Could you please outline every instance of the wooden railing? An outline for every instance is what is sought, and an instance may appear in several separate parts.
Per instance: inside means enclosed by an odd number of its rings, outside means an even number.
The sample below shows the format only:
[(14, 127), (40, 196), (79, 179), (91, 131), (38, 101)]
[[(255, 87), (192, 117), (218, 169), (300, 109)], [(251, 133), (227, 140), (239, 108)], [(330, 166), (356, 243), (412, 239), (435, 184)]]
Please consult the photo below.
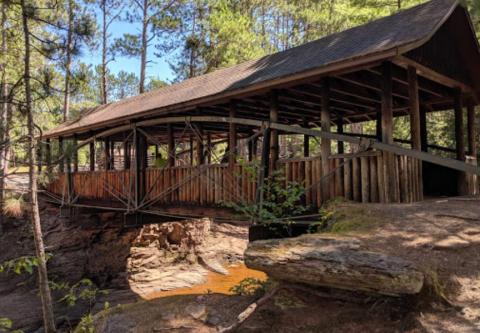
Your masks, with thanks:
[[(214, 164), (198, 167), (182, 166), (161, 169), (149, 167), (146, 171), (146, 201), (153, 201), (157, 204), (177, 204), (218, 205), (227, 202), (254, 202), (256, 193), (256, 174), (251, 165), (236, 165), (233, 171), (225, 164)], [(332, 172), (328, 177), (323, 177), (320, 157), (279, 160), (278, 169), (283, 171), (286, 181), (302, 184), (306, 190), (304, 201), (306, 205), (319, 207), (326, 199), (341, 197), (360, 202), (385, 202), (385, 179), (382, 169), (382, 152), (369, 152), (357, 155), (332, 155), (329, 161)], [(114, 200), (128, 202), (132, 195), (134, 187), (134, 175), (132, 170), (113, 171), (78, 172), (72, 175), (75, 194), (82, 198), (104, 200)], [(395, 190), (400, 202), (415, 202), (423, 199), (421, 180), (421, 162), (408, 156), (395, 156)], [(57, 179), (48, 185), (48, 190), (61, 196), (65, 189), (65, 175), (60, 174)], [(328, 186), (328, 198), (322, 198), (322, 186)]]

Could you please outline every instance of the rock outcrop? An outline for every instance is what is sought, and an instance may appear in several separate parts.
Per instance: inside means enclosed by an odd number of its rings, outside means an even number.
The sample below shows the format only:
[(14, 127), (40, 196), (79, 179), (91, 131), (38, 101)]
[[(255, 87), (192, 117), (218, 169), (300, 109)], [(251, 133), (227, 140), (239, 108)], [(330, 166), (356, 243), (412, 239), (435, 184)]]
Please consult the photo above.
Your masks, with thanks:
[(356, 291), (362, 291), (395, 296), (407, 294), (416, 294), (421, 290), (424, 280), (424, 275), (410, 262), (400, 258), (379, 253), (365, 250), (360, 241), (354, 238), (329, 236), (317, 234), (303, 235), (295, 238), (264, 240), (250, 243), (245, 254), (245, 262), (248, 267), (266, 272), (272, 278), (293, 283), (298, 283)]

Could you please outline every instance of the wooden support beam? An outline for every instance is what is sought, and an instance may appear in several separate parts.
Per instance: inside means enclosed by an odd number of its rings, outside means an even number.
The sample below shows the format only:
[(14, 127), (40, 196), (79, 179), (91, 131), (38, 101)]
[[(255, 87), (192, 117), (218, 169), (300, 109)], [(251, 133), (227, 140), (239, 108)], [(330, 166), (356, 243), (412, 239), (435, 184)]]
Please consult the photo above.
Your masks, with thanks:
[(40, 174), (42, 170), (42, 149), (44, 145), (43, 143), (39, 141), (36, 149), (37, 159), (37, 170), (38, 174)]
[(412, 148), (417, 150), (421, 150), (420, 119), (419, 93), (418, 88), (418, 79), (417, 75), (416, 68), (412, 66), (408, 66), (408, 71), (409, 94), (410, 100), (410, 130), (411, 134)]
[(95, 141), (93, 141), (89, 143), (89, 167), (90, 171), (95, 171)]
[(473, 100), (469, 100), (467, 106), (467, 126), (468, 148), (468, 154), (471, 156), (476, 157), (477, 155), (477, 150), (476, 139), (477, 131), (475, 125), (475, 106)]
[(376, 112), (376, 138), (378, 141), (382, 141), (382, 113), (381, 109), (378, 109)]
[[(279, 156), (279, 141), (278, 132), (275, 128), (271, 130), (270, 147), (270, 170), (275, 170), (276, 166)], [(270, 94), (270, 122), (278, 122), (279, 115), (278, 96), (277, 91), (272, 91)]]
[(189, 140), (189, 153), (190, 165), (193, 166), (194, 162), (194, 148), (193, 137), (194, 136), (190, 135)]
[(46, 150), (45, 155), (46, 153), (45, 159), (47, 167), (50, 168), (51, 164), (52, 150), (51, 144), (51, 140), (49, 139), (50, 138), (46, 139)]
[[(229, 124), (229, 134), (228, 157), (228, 162), (229, 168), (233, 170), (234, 166), (236, 162), (237, 153), (236, 149), (237, 145), (237, 127), (235, 123), (231, 122)], [(229, 105), (229, 116), (231, 119), (235, 118), (236, 112), (236, 106), (235, 104), (232, 100)]]
[[(339, 134), (343, 134), (344, 132), (344, 120), (342, 115), (338, 113), (337, 118), (337, 133)], [(338, 141), (337, 144), (337, 153), (339, 154), (343, 154), (344, 152), (344, 142), (342, 141)]]
[(110, 140), (110, 169), (113, 170), (115, 169), (115, 142), (114, 140)]
[(271, 135), (271, 130), (268, 126), (264, 131), (262, 146), (262, 152), (260, 164), (260, 169), (258, 175), (256, 194), (256, 202), (262, 210), (263, 195), (264, 187), (264, 183), (265, 179), (269, 177), (270, 173), (270, 153), (271, 141), (270, 143)]
[[(255, 138), (249, 141), (248, 142), (248, 161), (252, 162), (255, 158), (257, 145), (257, 138)], [(250, 135), (254, 135), (253, 131)]]
[(425, 106), (421, 106), (420, 109), (420, 131), (421, 147), (421, 151), (426, 152), (428, 152), (428, 146), (429, 148), (428, 141), (427, 118), (427, 110)]
[(73, 153), (73, 172), (78, 172), (78, 151), (77, 149), (78, 145), (78, 141), (76, 137), (74, 137), (73, 142), (73, 150), (72, 155)]
[(207, 134), (207, 149), (206, 153), (207, 159), (207, 163), (210, 164), (212, 163), (212, 151), (213, 147), (212, 144), (211, 134), (209, 131)]
[(141, 132), (134, 128), (134, 135), (135, 157), (135, 207), (138, 207), (144, 198), (146, 193), (146, 179), (147, 157), (147, 141), (145, 137)]
[[(415, 67), (409, 65), (408, 70), (408, 82), (410, 102), (410, 121), (411, 143), (412, 149), (418, 150), (422, 150), (421, 125), (421, 120), (419, 98), (419, 88), (417, 72)], [(410, 191), (410, 193), (404, 193), (404, 201), (411, 201), (423, 198), (423, 162), (416, 160), (414, 160), (415, 165), (418, 172), (413, 173), (415, 178), (411, 181), (418, 186), (417, 192), (420, 197), (416, 199), (415, 190), (404, 185), (404, 191)], [(412, 199), (405, 200), (405, 195)], [(403, 169), (403, 175), (405, 175), (407, 171)], [(405, 180), (401, 183), (405, 185)], [(402, 159), (402, 161), (407, 161), (406, 159)]]
[(104, 154), (105, 170), (110, 170), (111, 168), (111, 155), (110, 157), (111, 151), (110, 146), (110, 142), (109, 138), (105, 138), (104, 143)]
[(196, 151), (197, 155), (196, 160), (196, 164), (199, 166), (204, 164), (204, 149), (203, 136), (203, 132), (200, 126), (198, 128), (198, 135), (196, 138)]
[[(454, 96), (454, 104), (455, 126), (455, 132), (456, 154), (456, 159), (460, 161), (465, 161), (466, 157), (465, 150), (464, 122), (462, 92), (460, 89), (456, 89)], [(466, 173), (460, 172), (458, 178), (458, 194), (463, 195), (467, 194)]]
[(461, 161), (465, 161), (465, 149), (464, 126), (464, 120), (462, 95), (460, 90), (455, 91), (454, 102), (455, 124), (455, 130), (456, 152), (456, 158)]
[(59, 149), (59, 154), (61, 158), (60, 162), (59, 163), (59, 170), (62, 174), (65, 170), (65, 157), (63, 156), (65, 152), (64, 141), (63, 137), (60, 136), (58, 139)]
[[(329, 78), (327, 77), (322, 80), (322, 96), (321, 119), (321, 130), (325, 132), (331, 132), (331, 121), (330, 98), (330, 91)], [(326, 138), (321, 138), (321, 156), (322, 174), (323, 176), (327, 175), (330, 171), (330, 167), (329, 158), (331, 154), (331, 140)], [(330, 177), (321, 184), (322, 196), (322, 200), (325, 201), (330, 198), (330, 184), (332, 177)]]
[(175, 165), (175, 147), (174, 134), (174, 130), (172, 124), (167, 124), (167, 143), (168, 159), (167, 157), (168, 164), (167, 162), (168, 167), (174, 167)]
[[(310, 155), (310, 136), (306, 135), (304, 135), (303, 138), (303, 149), (304, 157), (309, 157)], [(308, 120), (304, 119), (303, 126), (303, 127), (308, 128)]]
[[(382, 115), (381, 120), (382, 138), (382, 142), (386, 144), (393, 144), (393, 110), (392, 87), (392, 65), (389, 61), (382, 64)], [(395, 169), (395, 158), (393, 154), (386, 151), (383, 156), (383, 165), (385, 192), (385, 198), (386, 202), (394, 202), (398, 201), (396, 188), (397, 188), (396, 174)]]
[(123, 146), (124, 164), (124, 170), (126, 170), (130, 169), (131, 165), (130, 146), (130, 144), (127, 139), (123, 142)]

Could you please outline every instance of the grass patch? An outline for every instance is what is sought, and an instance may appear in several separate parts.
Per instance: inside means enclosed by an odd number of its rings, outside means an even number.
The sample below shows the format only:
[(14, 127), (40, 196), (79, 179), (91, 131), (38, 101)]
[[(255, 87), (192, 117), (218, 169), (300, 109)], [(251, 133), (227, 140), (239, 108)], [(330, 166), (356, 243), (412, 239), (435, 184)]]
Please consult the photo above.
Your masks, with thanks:
[(15, 218), (19, 218), (23, 216), (25, 212), (25, 203), (22, 197), (18, 197), (10, 197), (5, 200), (4, 205), (4, 212), (6, 216)]
[(319, 232), (337, 234), (366, 233), (376, 228), (381, 225), (383, 220), (381, 216), (377, 213), (359, 205), (347, 202), (343, 200), (336, 199), (327, 203), (320, 209), (321, 219), (315, 226), (315, 232)]

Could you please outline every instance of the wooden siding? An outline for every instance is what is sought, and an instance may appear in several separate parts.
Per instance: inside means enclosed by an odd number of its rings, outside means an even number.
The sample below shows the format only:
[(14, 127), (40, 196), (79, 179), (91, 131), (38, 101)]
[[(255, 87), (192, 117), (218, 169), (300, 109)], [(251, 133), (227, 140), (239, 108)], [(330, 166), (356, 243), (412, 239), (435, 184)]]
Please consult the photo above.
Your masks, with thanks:
[[(233, 174), (226, 164), (214, 164), (197, 167), (183, 166), (163, 169), (149, 168), (146, 172), (146, 201), (157, 199), (156, 205), (177, 204), (192, 204), (208, 206), (220, 205), (226, 202), (254, 202), (257, 187), (256, 175), (248, 165), (236, 165)], [(285, 182), (296, 182), (303, 185), (306, 190), (304, 201), (306, 205), (319, 207), (323, 201), (321, 187), (327, 185), (330, 198), (340, 197), (364, 203), (385, 201), (384, 185), (386, 181), (383, 177), (385, 173), (381, 171), (383, 155), (377, 151), (352, 158), (348, 154), (332, 156), (329, 160), (331, 175), (322, 179), (321, 157), (315, 157), (281, 160), (277, 162), (278, 169), (283, 171)], [(134, 187), (133, 170), (109, 170), (111, 171), (79, 172), (73, 174), (74, 193), (82, 198), (98, 200), (115, 200), (127, 202)], [(420, 161), (406, 156), (395, 156), (396, 190), (401, 202), (415, 202), (423, 199), (420, 183)], [(61, 174), (46, 187), (51, 192), (61, 196), (65, 187), (65, 175)]]

